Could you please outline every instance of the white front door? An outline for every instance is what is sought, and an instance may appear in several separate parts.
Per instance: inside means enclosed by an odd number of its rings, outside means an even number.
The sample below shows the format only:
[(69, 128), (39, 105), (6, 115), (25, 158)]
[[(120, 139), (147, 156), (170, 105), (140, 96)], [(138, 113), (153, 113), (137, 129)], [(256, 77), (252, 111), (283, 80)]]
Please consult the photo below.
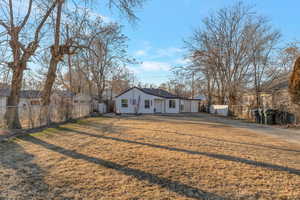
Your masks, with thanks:
[(162, 113), (163, 111), (163, 100), (155, 99), (154, 102), (155, 113)]

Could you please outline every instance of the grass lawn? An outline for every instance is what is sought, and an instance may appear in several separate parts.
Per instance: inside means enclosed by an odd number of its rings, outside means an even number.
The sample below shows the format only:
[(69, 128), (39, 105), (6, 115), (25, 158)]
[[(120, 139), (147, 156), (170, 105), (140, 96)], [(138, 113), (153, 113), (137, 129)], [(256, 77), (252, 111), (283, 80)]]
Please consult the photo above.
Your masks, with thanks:
[(236, 128), (225, 124), (210, 122), (204, 119), (192, 118), (181, 118), (161, 116), (138, 116), (140, 117), (90, 118), (74, 123), (63, 125), (58, 128), (50, 128), (43, 131), (9, 141), (0, 143), (0, 200), (9, 199), (83, 199), (113, 199), (148, 200), (188, 199), (300, 199), (300, 145), (240, 128)]

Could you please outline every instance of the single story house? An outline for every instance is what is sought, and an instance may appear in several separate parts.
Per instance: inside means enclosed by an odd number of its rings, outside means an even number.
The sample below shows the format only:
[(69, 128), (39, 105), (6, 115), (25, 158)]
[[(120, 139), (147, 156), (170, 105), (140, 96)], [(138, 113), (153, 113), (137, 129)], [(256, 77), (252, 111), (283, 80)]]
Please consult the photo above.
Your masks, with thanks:
[[(53, 91), (53, 93), (51, 96), (51, 103), (55, 105), (58, 105), (63, 103), (67, 103), (72, 104), (72, 101), (75, 108), (79, 107), (82, 105), (90, 105), (91, 103), (91, 97), (88, 95), (82, 94), (78, 94), (76, 95), (70, 92), (66, 91)], [(41, 103), (42, 92), (38, 90), (21, 90), (20, 95), (19, 109), (23, 109), (21, 111), (28, 108), (29, 107), (40, 107)], [(7, 100), (10, 94), (10, 89), (8, 88), (3, 88), (1, 89), (0, 90), (0, 115), (5, 113), (6, 110)]]
[[(289, 74), (286, 74), (279, 77), (275, 80), (269, 83), (265, 83), (263, 86), (262, 90), (260, 93), (260, 100), (262, 108), (267, 109), (276, 109), (281, 110), (283, 109), (287, 111), (293, 111), (293, 107), (288, 90), (289, 84)], [(246, 105), (251, 107), (255, 107), (256, 105), (256, 94), (254, 90), (253, 90), (244, 94), (242, 98), (242, 105)]]
[[(19, 115), (21, 120), (23, 119), (27, 119), (35, 113), (36, 113), (39, 108), (40, 103), (41, 95), (40, 91), (34, 90), (22, 90), (20, 93), (20, 101), (18, 106), (19, 110)], [(7, 102), (7, 98), (9, 97), (10, 93), (10, 89), (8, 88), (4, 88), (0, 89), (0, 125), (3, 121), (6, 110)]]
[(191, 99), (182, 98), (178, 96), (161, 89), (147, 88), (143, 88), (133, 87), (123, 92), (117, 96), (115, 100), (116, 108), (116, 113), (121, 114), (143, 114), (166, 113), (194, 113), (199, 111), (199, 104), (201, 100)]

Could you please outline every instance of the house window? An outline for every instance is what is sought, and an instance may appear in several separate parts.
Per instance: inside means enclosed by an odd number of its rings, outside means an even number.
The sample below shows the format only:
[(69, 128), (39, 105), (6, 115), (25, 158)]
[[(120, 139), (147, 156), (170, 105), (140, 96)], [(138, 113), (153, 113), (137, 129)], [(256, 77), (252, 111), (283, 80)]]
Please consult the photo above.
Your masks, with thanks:
[(126, 108), (128, 107), (128, 99), (122, 99), (121, 102), (121, 107)]
[(169, 100), (169, 108), (176, 108), (176, 101), (174, 100)]
[(149, 109), (150, 107), (150, 100), (145, 100), (145, 109)]

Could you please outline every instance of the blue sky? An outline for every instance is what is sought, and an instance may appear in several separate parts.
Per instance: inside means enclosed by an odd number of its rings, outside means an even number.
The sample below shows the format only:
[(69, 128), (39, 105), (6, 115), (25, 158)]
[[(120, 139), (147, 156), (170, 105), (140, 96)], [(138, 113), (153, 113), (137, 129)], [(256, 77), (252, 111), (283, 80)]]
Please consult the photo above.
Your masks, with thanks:
[[(136, 26), (131, 25), (122, 20), (125, 26), (124, 33), (130, 38), (129, 45), (129, 53), (144, 63), (138, 65), (130, 66), (130, 69), (134, 71), (140, 82), (158, 84), (167, 81), (171, 75), (170, 68), (184, 63), (183, 39), (190, 36), (193, 29), (199, 27), (202, 19), (211, 13), (225, 6), (229, 6), (236, 2), (232, 0), (150, 0), (145, 4), (143, 9), (138, 10), (137, 14), (140, 20)], [(299, 10), (300, 6), (300, 0), (244, 0), (247, 4), (254, 5), (257, 12), (262, 15), (268, 17), (274, 27), (280, 30), (283, 36), (282, 40), (282, 44), (295, 39), (300, 39), (300, 14)]]

